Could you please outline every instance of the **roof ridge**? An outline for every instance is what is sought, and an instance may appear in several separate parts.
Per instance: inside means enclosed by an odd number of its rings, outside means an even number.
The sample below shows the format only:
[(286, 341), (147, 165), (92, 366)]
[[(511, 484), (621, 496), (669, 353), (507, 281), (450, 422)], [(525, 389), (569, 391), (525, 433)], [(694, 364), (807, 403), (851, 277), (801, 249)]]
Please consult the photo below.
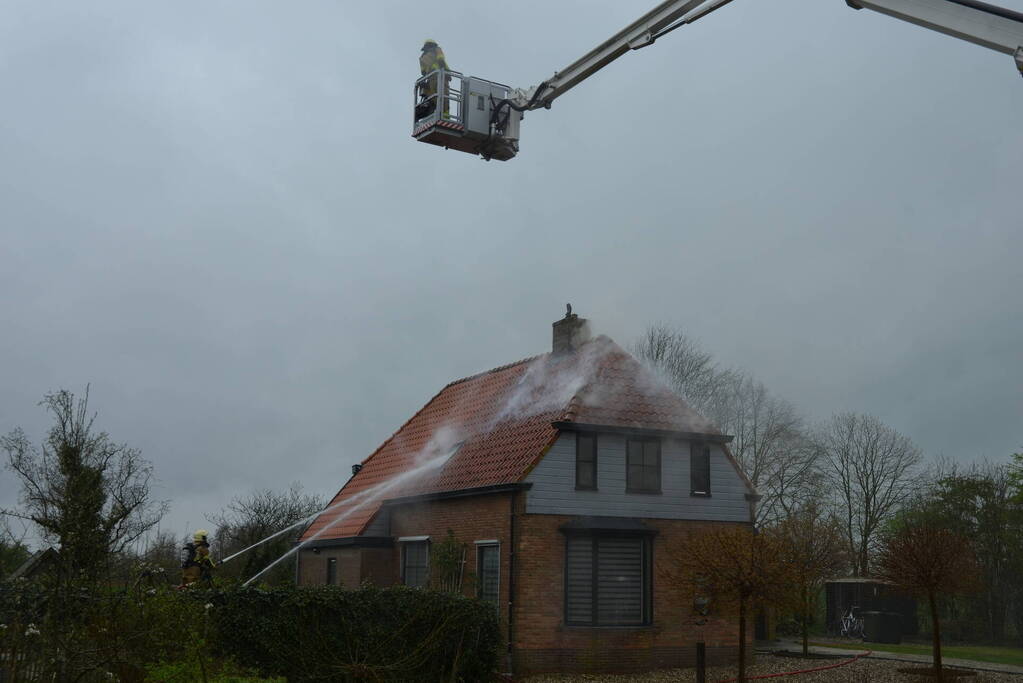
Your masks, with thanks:
[(549, 354), (539, 354), (516, 361), (468, 376), (454, 380), (445, 385), (444, 389), (456, 385), (487, 375), (503, 371), (519, 365), (533, 361)]

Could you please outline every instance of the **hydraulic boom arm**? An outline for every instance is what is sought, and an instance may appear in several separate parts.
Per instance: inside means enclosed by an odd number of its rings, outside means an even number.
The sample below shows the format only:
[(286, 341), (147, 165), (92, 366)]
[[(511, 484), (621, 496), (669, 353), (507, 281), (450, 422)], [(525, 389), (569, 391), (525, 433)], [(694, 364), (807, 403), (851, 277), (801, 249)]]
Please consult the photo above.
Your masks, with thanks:
[(728, 3), (733, 0), (666, 0), (585, 55), (540, 84), (526, 90), (514, 89), (511, 102), (517, 110), (530, 110), (542, 107), (549, 108), (552, 101), (627, 52), (651, 45), (657, 38), (686, 24), (691, 23)]
[[(552, 101), (627, 52), (651, 45), (659, 37), (677, 28), (692, 23), (727, 4), (732, 0), (666, 0), (643, 16), (582, 57), (537, 86), (525, 90), (515, 89), (510, 103), (519, 111), (550, 107)], [(854, 9), (866, 8), (998, 51), (1014, 56), (1017, 67), (1023, 76), (1023, 14), (975, 0), (845, 0)]]
[(1017, 68), (1023, 76), (1023, 13), (1017, 12), (975, 0), (846, 0), (848, 5), (856, 9), (869, 9), (1007, 54), (1014, 56)]

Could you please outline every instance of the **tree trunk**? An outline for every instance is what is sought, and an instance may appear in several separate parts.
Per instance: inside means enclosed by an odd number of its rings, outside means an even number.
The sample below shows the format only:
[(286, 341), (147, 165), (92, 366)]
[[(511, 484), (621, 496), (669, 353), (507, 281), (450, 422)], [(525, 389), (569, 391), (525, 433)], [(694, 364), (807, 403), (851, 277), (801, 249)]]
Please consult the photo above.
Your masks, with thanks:
[(933, 591), (929, 591), (928, 596), (932, 619), (932, 635), (933, 639), (932, 643), (933, 663), (936, 674), (936, 679), (939, 683), (942, 679), (941, 645), (940, 620), (935, 595)]
[(740, 598), (739, 603), (739, 657), (737, 683), (746, 683), (745, 671), (746, 643), (745, 639), (746, 627), (746, 598)]
[[(1005, 631), (1007, 607), (1008, 602), (1004, 599), (1007, 591), (1001, 590), (991, 590), (989, 594), (989, 602), (991, 614), (991, 638), (993, 642), (1000, 643), (1004, 642), (1005, 638)], [(1001, 586), (993, 582), (989, 585), (998, 585), (1000, 589)]]
[(808, 656), (808, 632), (809, 610), (809, 603), (806, 584), (804, 583), (802, 590), (802, 613), (801, 617), (802, 625), (802, 652), (804, 656)]

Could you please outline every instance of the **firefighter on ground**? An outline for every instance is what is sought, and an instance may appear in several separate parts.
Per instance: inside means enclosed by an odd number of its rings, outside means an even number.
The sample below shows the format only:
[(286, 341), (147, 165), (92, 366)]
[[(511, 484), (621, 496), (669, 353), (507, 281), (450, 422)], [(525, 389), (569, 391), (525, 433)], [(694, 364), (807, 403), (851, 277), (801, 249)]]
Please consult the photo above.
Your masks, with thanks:
[[(421, 76), (425, 76), (430, 73), (439, 69), (450, 70), (446, 62), (443, 51), (437, 42), (432, 39), (426, 39), (422, 47), (419, 61), (420, 65)], [(417, 109), (417, 120), (433, 112), (436, 106), (436, 100), (430, 98), (437, 93), (437, 77), (435, 76), (425, 82), (420, 88), (421, 103)], [(450, 82), (450, 77), (445, 75), (444, 114), (448, 114), (447, 86)]]
[(208, 532), (204, 529), (198, 529), (193, 536), (193, 540), (185, 545), (182, 552), (182, 587), (190, 585), (200, 581), (207, 583), (212, 582), (212, 571), (215, 565), (210, 556), (210, 546), (208, 540)]

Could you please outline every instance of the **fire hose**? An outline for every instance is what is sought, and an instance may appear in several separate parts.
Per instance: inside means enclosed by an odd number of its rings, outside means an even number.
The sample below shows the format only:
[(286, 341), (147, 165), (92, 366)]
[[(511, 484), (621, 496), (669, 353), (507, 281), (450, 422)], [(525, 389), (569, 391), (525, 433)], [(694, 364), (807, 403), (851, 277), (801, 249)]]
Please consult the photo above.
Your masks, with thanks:
[[(746, 680), (764, 679), (815, 672), (836, 668), (847, 665), (869, 655), (873, 652), (868, 650), (842, 662), (814, 668), (784, 672), (765, 674), (754, 676), (747, 676)], [(738, 679), (734, 678), (721, 680), (716, 683), (733, 683)]]
[[(752, 680), (773, 678), (785, 676), (796, 675), (826, 670), (833, 669), (850, 664), (864, 657), (870, 656), (873, 652), (868, 650), (842, 662), (814, 668), (758, 675), (756, 676), (747, 676), (745, 680)], [(502, 681), (512, 681), (514, 680), (510, 675), (504, 674), (498, 674), (496, 678)], [(716, 682), (719, 683), (734, 683), (738, 678), (729, 678)]]

